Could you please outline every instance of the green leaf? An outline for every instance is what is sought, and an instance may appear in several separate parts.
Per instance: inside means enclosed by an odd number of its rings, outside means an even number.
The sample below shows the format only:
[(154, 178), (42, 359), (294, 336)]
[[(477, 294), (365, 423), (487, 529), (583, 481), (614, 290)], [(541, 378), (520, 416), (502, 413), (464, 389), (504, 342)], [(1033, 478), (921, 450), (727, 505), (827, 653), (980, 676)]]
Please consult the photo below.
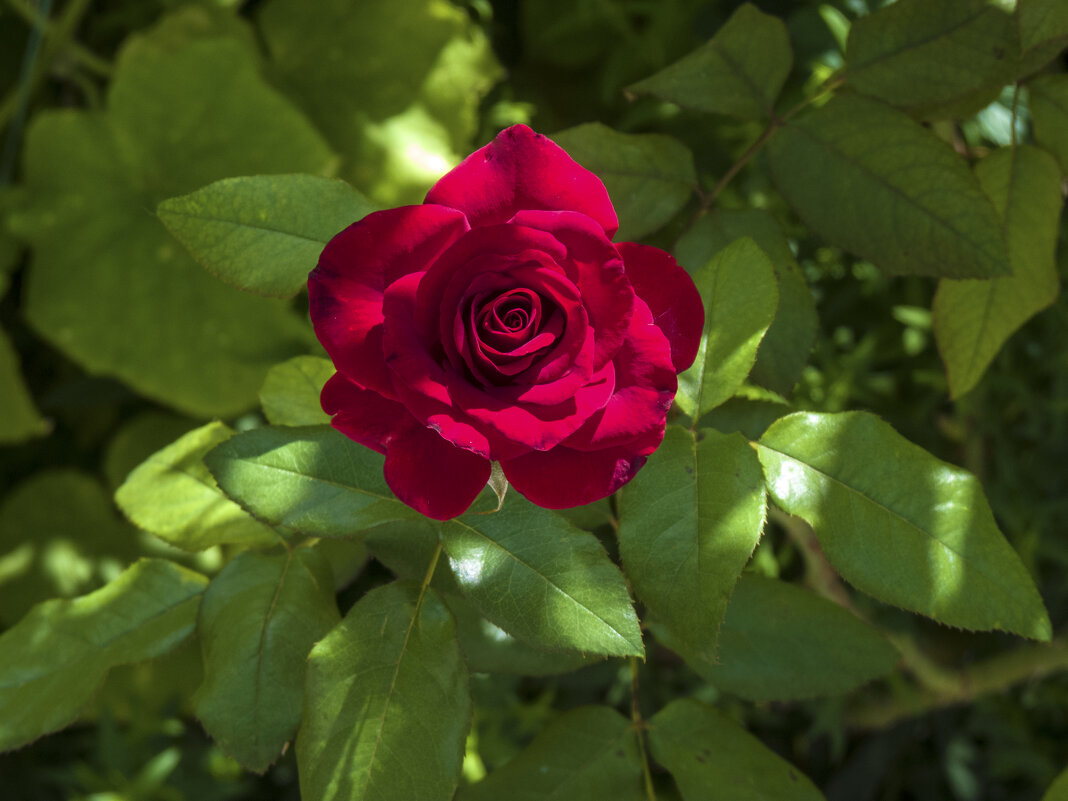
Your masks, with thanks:
[(133, 415), (126, 419), (106, 445), (102, 468), (108, 484), (113, 492), (126, 480), (130, 473), (156, 452), (171, 444), (197, 426), (193, 421), (164, 410), (150, 409)]
[(802, 219), (820, 235), (870, 261), (888, 273), (976, 279), (1011, 273), (997, 214), (964, 161), (951, 148), (906, 115), (879, 102), (855, 95), (840, 95), (818, 109), (790, 121), (769, 140), (769, 164), (780, 191)]
[(165, 560), (151, 559), (139, 561), (106, 587), (74, 600), (50, 600), (35, 606), (25, 618), (0, 636), (0, 750), (14, 749), (71, 723), (114, 665), (151, 659), (173, 649), (193, 632), (197, 607), (207, 579)]
[(324, 358), (312, 356), (298, 356), (272, 367), (268, 372), (260, 396), (264, 414), (270, 423), (277, 425), (295, 426), (328, 424), (331, 418), (321, 410), (320, 397), (323, 386), (335, 372), (332, 362)]
[(246, 551), (235, 558), (212, 581), (202, 599), (197, 627), (203, 653), (204, 679), (193, 700), (196, 715), (221, 749), (249, 769), (261, 773), (280, 756), (284, 745), (295, 735), (300, 719), (307, 656), (313, 645), (340, 621), (330, 567), (323, 556), (311, 549), (303, 548), (275, 556)]
[(1065, 768), (1057, 777), (1044, 794), (1041, 801), (1068, 801), (1068, 768)]
[(38, 332), (88, 371), (117, 377), (142, 394), (195, 416), (231, 416), (251, 408), (268, 367), (305, 349), (309, 335), (303, 322), (284, 303), (251, 296), (223, 285), (193, 261), (149, 212), (160, 200), (182, 194), (230, 174), (323, 171), (333, 158), (319, 135), (289, 103), (260, 80), (250, 51), (228, 39), (201, 40), (173, 50), (136, 37), (120, 54), (108, 95), (107, 111), (52, 110), (35, 116), (26, 136), (25, 175), (30, 203), (11, 218), (12, 229), (31, 243), (34, 255), (26, 286), (26, 316)]
[(328, 801), (347, 801), (351, 799), (448, 801), (457, 786), (471, 712), (467, 673), (462, 661), (451, 616), (435, 591), (409, 583), (395, 583), (368, 592), (327, 636), (315, 646), (309, 655), (303, 719), (296, 747), (302, 797)]
[(676, 63), (629, 87), (631, 92), (652, 94), (665, 100), (700, 111), (727, 115), (746, 120), (770, 118), (775, 102), (792, 66), (793, 56), (786, 27), (780, 19), (764, 14), (751, 4), (746, 3), (739, 7), (712, 39)]
[(213, 422), (189, 432), (151, 457), (131, 472), (115, 494), (116, 503), (132, 522), (172, 545), (187, 551), (199, 551), (216, 545), (229, 544), (251, 546), (278, 544), (279, 536), (274, 530), (253, 518), (221, 491), (203, 461), (206, 453), (233, 436), (233, 431), (223, 423)]
[(492, 514), (467, 514), (441, 524), (442, 538), (452, 571), (467, 599), (489, 620), (514, 637), (541, 648), (617, 656), (643, 656), (642, 636), (623, 577), (594, 535), (575, 528), (562, 517), (511, 494), (500, 511)]
[(693, 365), (679, 375), (679, 388), (675, 400), (681, 410), (695, 419), (724, 402), (737, 392), (753, 367), (760, 343), (773, 320), (778, 303), (778, 291), (775, 273), (771, 261), (753, 241), (746, 237), (736, 241), (721, 251), (707, 264), (693, 273), (694, 282), (704, 301), (705, 319), (699, 350)]
[(541, 650), (516, 639), (483, 617), (470, 602), (460, 597), (447, 597), (447, 604), (455, 619), (460, 647), (469, 671), (481, 673), (503, 673), (527, 676), (545, 676), (567, 673), (601, 660), (569, 652)]
[(721, 713), (695, 700), (679, 699), (670, 703), (649, 720), (649, 739), (653, 758), (671, 772), (685, 801), (815, 801), (824, 798), (807, 777)]
[(769, 428), (757, 445), (771, 497), (781, 508), (810, 522), (830, 563), (854, 586), (882, 601), (931, 617), (945, 624), (975, 630), (998, 629), (1045, 641), (1051, 637), (1050, 621), (1029, 573), (999, 530), (978, 480), (966, 471), (941, 461), (903, 438), (886, 423), (869, 413), (854, 412), (839, 414), (794, 414), (780, 419)]
[(947, 369), (951, 398), (958, 398), (975, 386), (1006, 340), (1033, 315), (1053, 304), (1059, 294), (1059, 281), (1055, 260), (1062, 203), (1059, 169), (1054, 157), (1032, 146), (1024, 145), (994, 151), (977, 166), (976, 173), (983, 188), (990, 197), (1002, 219), (1014, 275), (982, 281), (941, 281), (932, 304), (932, 322), (937, 345)]
[(745, 438), (738, 434), (725, 435), (709, 429), (694, 433), (671, 425), (662, 444), (621, 495), (619, 539), (620, 554), (636, 595), (688, 650), (711, 662), (715, 662), (717, 637), (735, 583), (760, 538), (765, 521), (766, 497), (760, 464)]
[(1060, 164), (1062, 174), (1068, 175), (1068, 75), (1056, 74), (1038, 77), (1027, 84), (1030, 92), (1030, 110), (1032, 118), (1035, 142), (1055, 156)]
[(900, 656), (878, 631), (837, 605), (797, 585), (744, 573), (734, 588), (719, 635), (718, 659), (714, 663), (689, 651), (670, 633), (665, 637), (660, 626), (653, 627), (657, 637), (683, 656), (691, 667), (715, 687), (753, 701), (787, 700), (844, 693), (892, 671)]
[(598, 122), (576, 126), (555, 134), (552, 138), (578, 162), (602, 179), (619, 217), (618, 241), (636, 240), (660, 228), (672, 218), (688, 201), (697, 183), (692, 153), (686, 146), (672, 137), (656, 134), (630, 134), (618, 132)]
[(539, 801), (543, 799), (611, 799), (615, 801), (641, 801), (645, 798), (641, 780), (642, 771), (635, 733), (629, 721), (610, 708), (598, 706), (583, 706), (559, 715), (540, 732), (530, 745), (505, 765), (480, 782), (461, 791), (456, 801)]
[(205, 457), (205, 463), (224, 492), (260, 520), (285, 530), (327, 537), (346, 537), (388, 521), (420, 519), (419, 514), (396, 499), (383, 478), (383, 456), (354, 442), (331, 427), (265, 427), (241, 433), (218, 446)]
[(20, 371), (18, 354), (6, 335), (0, 330), (0, 444), (13, 444), (46, 434), (50, 429), (49, 423), (41, 417), (25, 384)]
[(750, 237), (771, 261), (775, 271), (779, 300), (774, 319), (761, 342), (750, 377), (752, 381), (785, 396), (790, 395), (806, 364), (816, 335), (817, 318), (813, 296), (781, 228), (773, 216), (763, 209), (717, 210), (701, 216), (677, 242), (674, 251), (681, 264), (692, 272), (703, 266), (715, 255), (739, 238)]
[[(399, 578), (418, 581), (424, 577), (428, 565), (441, 540), (436, 521), (422, 517), (417, 519), (407, 519), (384, 523), (362, 533), (359, 539), (365, 543), (375, 559), (382, 563)], [(435, 571), (430, 585), (444, 596), (458, 596), (461, 592), (451, 572), (445, 568)]]
[(1015, 12), (1023, 63), (1020, 74), (1026, 75), (1039, 69), (1059, 54), (1068, 43), (1068, 7), (1060, 0), (1017, 0)]
[(20, 483), (5, 495), (0, 510), (0, 628), (12, 625), (36, 603), (59, 596), (71, 597), (95, 590), (115, 577), (141, 554), (136, 531), (116, 514), (107, 491), (95, 476), (70, 468), (41, 470)]
[(161, 221), (206, 269), (225, 283), (243, 290), (274, 297), (291, 297), (306, 286), (308, 273), (314, 268), (325, 244), (337, 233), (374, 210), (370, 202), (344, 181), (316, 176), (294, 175), (238, 177), (220, 180), (190, 194), (162, 201), (156, 212)]
[(852, 23), (847, 46), (845, 76), (849, 86), (857, 91), (922, 116), (938, 116), (940, 106), (978, 95), (979, 108), (996, 97), (1002, 86), (1014, 80), (1018, 47), (1013, 19), (1008, 13), (984, 0), (900, 0)]

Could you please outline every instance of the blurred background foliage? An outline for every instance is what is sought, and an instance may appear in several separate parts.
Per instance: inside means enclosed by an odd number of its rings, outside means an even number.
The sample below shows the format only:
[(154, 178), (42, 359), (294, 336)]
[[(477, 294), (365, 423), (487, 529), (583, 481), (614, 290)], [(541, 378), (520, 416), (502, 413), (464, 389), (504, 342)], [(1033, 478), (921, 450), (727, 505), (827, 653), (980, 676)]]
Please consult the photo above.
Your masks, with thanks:
[[(263, 172), (312, 172), (345, 178), (381, 206), (419, 201), (433, 180), (504, 126), (521, 121), (549, 134), (592, 121), (626, 133), (667, 133), (691, 148), (700, 185), (709, 191), (759, 134), (760, 124), (698, 114), (624, 90), (707, 41), (739, 4), (730, 0), (255, 0), (71, 0), (56, 2), (0, 1), (0, 219), (0, 528), (0, 627), (10, 626), (40, 599), (81, 594), (102, 585), (140, 554), (165, 554), (211, 575), (225, 562), (217, 548), (191, 557), (137, 531), (116, 511), (110, 496), (134, 465), (206, 419), (222, 417), (239, 429), (258, 424), (256, 394), (270, 364), (318, 348), (289, 305), (245, 296), (219, 284), (186, 256), (151, 214), (158, 202), (225, 176)], [(980, 475), (999, 523), (1037, 580), (1057, 632), (1068, 620), (1068, 308), (1061, 300), (1011, 337), (977, 387), (953, 404), (930, 328), (934, 280), (886, 276), (871, 265), (810, 236), (774, 190), (760, 155), (719, 196), (720, 209), (762, 209), (781, 224), (815, 300), (819, 325), (814, 348), (789, 401), (757, 387), (710, 413), (707, 424), (753, 437), (788, 408), (874, 411), (923, 448)], [(808, 774), (832, 801), (876, 799), (1037, 800), (1068, 761), (1068, 673), (868, 728), (849, 718), (844, 698), (750, 704), (707, 686), (670, 652), (659, 647), (642, 670), (643, 701), (651, 712), (683, 694), (714, 702)], [(194, 642), (161, 659), (115, 670), (79, 725), (0, 759), (1, 794), (11, 799), (297, 799), (296, 768), (289, 754), (262, 777), (244, 773), (206, 738), (189, 710), (200, 667)], [(476, 711), (464, 772), (472, 780), (508, 761), (559, 711), (585, 702), (629, 705), (631, 677), (625, 663), (606, 662), (548, 679), (477, 673), (472, 680)], [(841, 66), (847, 26), (879, 5), (878, 0), (759, 0), (758, 7), (785, 20), (796, 56), (783, 101), (789, 107)], [(885, 628), (906, 633), (938, 665), (955, 669), (1007, 648), (1008, 635), (957, 632), (858, 598)], [(969, 155), (1012, 142), (1011, 90), (961, 124), (935, 123), (935, 131)], [(772, 524), (752, 568), (783, 577), (803, 577), (805, 559), (779, 524)], [(393, 574), (372, 560), (342, 592), (342, 609)], [(674, 250), (698, 207), (694, 200), (648, 240)], [(583, 509), (574, 518), (612, 540), (603, 514)], [(1017, 136), (1027, 139), (1027, 96), (1020, 95)], [(42, 12), (49, 18), (42, 38), (32, 22)], [(1066, 276), (1068, 249), (1061, 242), (1059, 273)], [(877, 700), (895, 689), (879, 685), (868, 692)], [(670, 799), (671, 784), (661, 775), (657, 788)], [(276, 136), (252, 137), (269, 124)]]

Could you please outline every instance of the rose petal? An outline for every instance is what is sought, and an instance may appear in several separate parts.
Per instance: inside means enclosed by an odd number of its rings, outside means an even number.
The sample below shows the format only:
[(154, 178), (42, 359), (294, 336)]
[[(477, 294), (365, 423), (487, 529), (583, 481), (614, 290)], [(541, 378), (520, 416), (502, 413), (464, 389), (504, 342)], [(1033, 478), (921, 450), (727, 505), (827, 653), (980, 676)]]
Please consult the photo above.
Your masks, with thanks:
[(317, 335), (338, 369), (354, 381), (387, 397), (396, 397), (382, 354), (382, 294), (386, 287), (401, 276), (416, 271), (423, 271), (469, 227), (461, 212), (439, 206), (408, 206), (373, 213), (347, 228), (328, 243), (309, 279), (310, 316)]
[(426, 204), (439, 204), (464, 211), (472, 227), (506, 222), (522, 209), (570, 210), (587, 215), (597, 222), (609, 238), (617, 231), (618, 221), (608, 194), (599, 178), (578, 164), (561, 148), (549, 139), (523, 125), (515, 125), (501, 132), (492, 142), (470, 155), (459, 165), (439, 180), (426, 196)]
[(704, 312), (702, 300), (690, 277), (671, 255), (657, 248), (634, 243), (619, 243), (616, 247), (623, 258), (628, 276), (636, 294), (649, 305), (655, 323), (663, 332), (671, 344), (672, 360), (677, 373), (690, 366), (696, 357), (704, 324)]
[(389, 443), (384, 468), (385, 480), (399, 499), (426, 516), (439, 520), (446, 520), (461, 514), (469, 507), (490, 478), (491, 464), (487, 459), (452, 445), (435, 432), (419, 424), (402, 427)]
[(384, 454), (395, 429), (408, 421), (416, 422), (410, 413), (399, 403), (385, 398), (378, 393), (361, 387), (340, 373), (335, 373), (324, 386), (321, 395), (321, 405), (325, 413), (332, 415), (331, 426), (357, 442)]
[(614, 362), (616, 369), (616, 385), (614, 393), (605, 406), (563, 443), (568, 447), (585, 451), (595, 451), (608, 447), (630, 443), (653, 432), (657, 432), (657, 444), (661, 438), (667, 414), (677, 389), (677, 377), (671, 360), (670, 346), (665, 336), (653, 322), (650, 309), (638, 298), (627, 337)]
[(611, 494), (632, 479), (646, 460), (646, 456), (636, 454), (624, 446), (591, 452), (580, 452), (561, 445), (544, 452), (535, 451), (500, 463), (505, 475), (513, 487), (536, 505), (553, 509), (567, 508), (594, 502)]
[(626, 332), (635, 294), (625, 273), (623, 260), (613, 244), (604, 235), (600, 228), (586, 216), (567, 211), (523, 211), (517, 212), (511, 224), (548, 232), (567, 249), (566, 259), (560, 262), (574, 277), (592, 326), (596, 333), (595, 370), (610, 360), (621, 345)]

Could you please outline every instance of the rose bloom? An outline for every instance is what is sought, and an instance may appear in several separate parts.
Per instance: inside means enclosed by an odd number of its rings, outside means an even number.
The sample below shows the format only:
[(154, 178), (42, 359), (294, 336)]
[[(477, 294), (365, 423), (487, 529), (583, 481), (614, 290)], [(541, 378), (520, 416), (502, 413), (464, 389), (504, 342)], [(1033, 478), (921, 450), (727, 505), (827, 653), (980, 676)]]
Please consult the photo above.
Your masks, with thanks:
[(495, 460), (512, 486), (540, 507), (561, 508), (589, 503), (609, 495), (630, 480), (663, 439), (667, 412), (677, 390), (677, 374), (693, 362), (703, 326), (703, 304), (689, 276), (668, 253), (642, 244), (611, 242), (619, 223), (603, 183), (547, 138), (520, 124), (507, 129), (438, 181), (422, 204), (373, 212), (329, 241), (309, 279), (311, 320), (337, 371), (322, 390), (321, 403), (336, 430), (385, 455), (384, 475), (397, 498), (429, 517), (444, 520), (463, 513), (487, 483)]

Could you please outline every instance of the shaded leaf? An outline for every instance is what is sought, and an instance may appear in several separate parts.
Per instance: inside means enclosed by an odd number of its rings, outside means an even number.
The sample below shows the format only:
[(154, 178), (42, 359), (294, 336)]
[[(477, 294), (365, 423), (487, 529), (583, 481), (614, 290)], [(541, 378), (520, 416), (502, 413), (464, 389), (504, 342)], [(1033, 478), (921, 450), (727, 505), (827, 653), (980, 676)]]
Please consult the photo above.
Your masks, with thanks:
[(1042, 797), (1042, 801), (1068, 801), (1068, 768), (1065, 768), (1057, 777)]
[(150, 211), (159, 202), (233, 173), (316, 172), (327, 168), (332, 157), (321, 138), (289, 103), (259, 80), (251, 52), (226, 38), (196, 41), (177, 49), (166, 49), (137, 36), (121, 51), (108, 95), (107, 112), (59, 110), (36, 115), (26, 136), (25, 175), (30, 203), (10, 219), (14, 230), (32, 244), (34, 255), (26, 286), (26, 315), (34, 328), (88, 371), (116, 376), (147, 397), (197, 416), (230, 416), (251, 407), (268, 366), (303, 350), (309, 333), (285, 304), (243, 294), (221, 284), (187, 256)]
[(1060, 290), (1055, 258), (1062, 203), (1058, 165), (1053, 157), (1035, 147), (1023, 145), (994, 151), (977, 166), (976, 173), (983, 188), (991, 198), (1002, 219), (1014, 275), (981, 281), (941, 281), (932, 304), (932, 323), (938, 348), (947, 369), (951, 397), (958, 398), (975, 386), (1006, 340), (1031, 317), (1054, 302)]
[(715, 662), (717, 636), (735, 583), (761, 536), (765, 520), (766, 498), (760, 464), (744, 436), (703, 430), (696, 435), (680, 427), (670, 426), (664, 440), (642, 471), (621, 491), (619, 545), (626, 572), (638, 597), (687, 649), (710, 662)]
[(697, 182), (692, 153), (686, 146), (672, 137), (656, 134), (630, 134), (618, 132), (598, 122), (593, 122), (570, 128), (553, 135), (553, 140), (567, 151), (579, 164), (593, 172), (604, 182), (619, 218), (619, 231), (615, 238), (618, 242), (636, 240), (662, 227), (687, 203)]
[(8, 337), (0, 330), (0, 444), (12, 444), (46, 434), (51, 426), (39, 413), (21, 375), (18, 355)]
[(1030, 109), (1036, 143), (1054, 155), (1060, 164), (1062, 174), (1068, 175), (1068, 75), (1058, 74), (1041, 76), (1027, 83), (1030, 93)]
[(233, 431), (223, 423), (213, 422), (189, 432), (155, 454), (131, 472), (115, 494), (116, 503), (132, 522), (178, 548), (188, 551), (200, 551), (215, 545), (228, 544), (255, 546), (278, 544), (279, 536), (274, 530), (255, 519), (222, 492), (203, 461), (206, 454), (233, 435)]
[(651, 94), (674, 103), (701, 111), (729, 115), (745, 120), (769, 118), (778, 95), (794, 61), (787, 29), (780, 19), (763, 13), (750, 3), (740, 6), (711, 40), (677, 62), (630, 87), (630, 91)]
[(333, 236), (375, 209), (364, 197), (344, 181), (319, 176), (295, 174), (240, 177), (220, 180), (186, 195), (165, 200), (157, 207), (157, 215), (170, 231), (208, 271), (227, 284), (250, 292), (277, 297), (291, 297), (306, 286), (308, 275), (316, 265), (321, 250)]
[(1060, 0), (1017, 0), (1015, 12), (1022, 56), (1021, 75), (1026, 75), (1039, 69), (1059, 54), (1068, 44), (1068, 6)]
[(770, 495), (778, 506), (812, 524), (826, 557), (848, 582), (879, 600), (931, 617), (945, 624), (976, 630), (998, 629), (1045, 641), (1051, 637), (1050, 621), (1029, 573), (997, 527), (979, 481), (967, 471), (941, 461), (903, 438), (886, 423), (869, 413), (854, 412), (839, 414), (792, 414), (774, 423), (757, 444)]
[(927, 112), (937, 116), (939, 106), (979, 94), (979, 108), (996, 97), (1002, 86), (1014, 80), (1018, 47), (1012, 16), (984, 0), (944, 0), (934, 3), (923, 0), (900, 0), (856, 21), (851, 25), (846, 54), (846, 79), (851, 87), (862, 93), (923, 116)]
[(565, 519), (512, 494), (498, 513), (465, 515), (441, 524), (442, 538), (452, 572), (464, 594), (483, 616), (514, 637), (542, 648), (618, 656), (643, 655), (642, 637), (623, 577), (595, 536), (573, 527)]
[(695, 700), (681, 699), (670, 703), (649, 720), (649, 738), (653, 758), (671, 772), (685, 801), (817, 801), (823, 797), (807, 777), (721, 713)]
[(260, 520), (284, 530), (329, 537), (345, 537), (382, 523), (400, 519), (420, 519), (419, 515), (394, 497), (383, 477), (383, 457), (374, 451), (356, 443), (330, 427), (265, 427), (238, 434), (206, 454), (205, 463), (224, 492)]
[(899, 658), (897, 651), (872, 627), (837, 605), (797, 585), (744, 573), (735, 585), (719, 635), (718, 658), (714, 663), (689, 651), (669, 634), (663, 638), (660, 626), (653, 630), (672, 650), (678, 650), (695, 671), (718, 688), (753, 701), (788, 700), (825, 695), (839, 695), (892, 671)]
[(692, 273), (705, 264), (716, 254), (741, 237), (750, 237), (771, 261), (777, 282), (779, 300), (774, 319), (761, 342), (750, 376), (751, 380), (784, 396), (790, 395), (806, 363), (816, 335), (817, 318), (813, 296), (781, 228), (773, 216), (762, 209), (716, 210), (701, 216), (677, 242), (674, 251), (677, 259)]
[(733, 396), (745, 380), (753, 366), (759, 345), (774, 318), (779, 299), (775, 273), (770, 260), (752, 240), (746, 237), (733, 243), (721, 251), (707, 264), (693, 273), (694, 282), (704, 301), (705, 315), (700, 347), (693, 365), (679, 375), (679, 386), (675, 401), (683, 412), (696, 419)]
[(73, 600), (50, 600), (36, 606), (17, 624), (0, 635), (0, 750), (12, 749), (72, 723), (113, 666), (152, 658), (171, 650), (192, 633), (199, 599), (207, 582), (203, 577), (166, 560), (148, 559), (136, 563), (113, 582), (92, 593)]
[(248, 552), (240, 553), (212, 580), (201, 602), (197, 627), (203, 654), (204, 680), (193, 699), (194, 708), (205, 729), (224, 751), (250, 770), (262, 772), (279, 757), (286, 742), (295, 734), (300, 720), (307, 654), (315, 643), (340, 621), (330, 566), (316, 550), (302, 548), (284, 554), (270, 555)]
[(583, 706), (559, 715), (541, 731), (531, 744), (505, 765), (475, 785), (462, 789), (457, 801), (537, 801), (541, 799), (611, 799), (615, 801), (642, 801), (645, 797), (641, 782), (641, 763), (633, 730), (629, 721), (614, 710), (598, 706)]
[(322, 387), (335, 371), (332, 363), (329, 359), (313, 356), (297, 356), (271, 368), (268, 372), (260, 393), (260, 399), (264, 414), (270, 423), (277, 425), (295, 426), (329, 424), (331, 417), (322, 411), (320, 400)]
[(344, 620), (313, 648), (308, 660), (303, 719), (296, 746), (302, 797), (327, 801), (355, 799), (448, 801), (458, 782), (471, 710), (467, 674), (457, 645), (453, 620), (435, 591), (407, 583), (396, 583), (370, 591), (349, 611)]
[(853, 95), (841, 95), (819, 108), (787, 123), (769, 142), (769, 163), (779, 189), (801, 218), (820, 235), (870, 261), (888, 273), (978, 279), (1011, 273), (997, 214), (964, 161), (951, 148), (906, 115), (876, 101)]

